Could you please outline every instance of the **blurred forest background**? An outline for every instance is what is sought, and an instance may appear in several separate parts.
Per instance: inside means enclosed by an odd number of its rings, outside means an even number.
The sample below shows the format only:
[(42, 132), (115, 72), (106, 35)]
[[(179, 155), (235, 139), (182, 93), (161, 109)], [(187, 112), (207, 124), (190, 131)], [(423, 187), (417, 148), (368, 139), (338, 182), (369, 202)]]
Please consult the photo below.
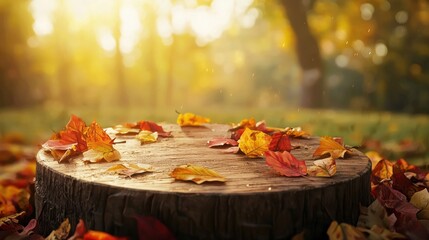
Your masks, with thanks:
[(25, 132), (26, 137), (46, 138), (52, 131), (61, 129), (73, 112), (89, 122), (95, 119), (106, 127), (126, 121), (150, 120), (174, 122), (176, 113), (190, 111), (211, 117), (214, 122), (239, 122), (241, 118), (254, 117), (275, 126), (301, 126), (314, 135), (343, 135), (347, 143), (398, 152), (395, 157), (408, 152), (419, 155), (425, 165), (429, 163), (429, 106), (429, 1), (423, 0), (304, 0), (309, 26), (319, 45), (323, 66), (323, 109), (305, 109), (300, 106), (302, 71), (295, 48), (297, 40), (280, 0), (26, 0), (0, 0), (0, 134), (4, 135), (11, 131)]
[[(0, 107), (5, 108), (40, 107), (68, 107), (77, 106), (101, 109), (113, 106), (138, 106), (148, 110), (169, 107), (176, 110), (182, 107), (233, 106), (297, 106), (300, 92), (300, 69), (296, 59), (294, 37), (279, 1), (245, 0), (165, 0), (152, 1), (122, 0), (19, 0), (0, 0)], [(412, 113), (429, 113), (429, 2), (425, 0), (346, 0), (316, 0), (306, 2), (309, 25), (319, 44), (324, 64), (324, 99), (326, 107), (365, 110), (385, 110)]]

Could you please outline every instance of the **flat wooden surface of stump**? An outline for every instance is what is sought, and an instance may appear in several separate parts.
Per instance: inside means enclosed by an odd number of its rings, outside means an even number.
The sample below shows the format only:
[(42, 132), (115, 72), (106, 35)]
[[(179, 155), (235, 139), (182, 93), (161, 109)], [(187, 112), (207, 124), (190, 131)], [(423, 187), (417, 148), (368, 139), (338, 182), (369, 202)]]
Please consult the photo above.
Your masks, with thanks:
[[(208, 148), (207, 141), (217, 137), (229, 137), (229, 125), (215, 124), (208, 124), (201, 127), (180, 127), (175, 124), (161, 124), (165, 131), (172, 131), (172, 138), (158, 138), (157, 142), (143, 145), (133, 136), (115, 136), (117, 141), (127, 141), (113, 146), (121, 153), (121, 161), (84, 164), (79, 156), (66, 164), (60, 164), (54, 160), (50, 154), (43, 151), (39, 152), (37, 158), (36, 195), (36, 213), (41, 220), (47, 224), (59, 224), (65, 216), (71, 219), (72, 224), (77, 222), (79, 218), (84, 218), (92, 228), (127, 235), (132, 227), (126, 226), (133, 214), (152, 215), (164, 222), (178, 238), (222, 239), (259, 238), (288, 238), (305, 229), (311, 229), (313, 224), (326, 226), (332, 220), (356, 222), (359, 212), (359, 204), (366, 205), (370, 202), (369, 181), (371, 165), (367, 157), (358, 151), (353, 149), (353, 155), (346, 158), (337, 160), (337, 172), (332, 178), (298, 177), (291, 178), (278, 175), (265, 162), (264, 158), (249, 158), (242, 154), (225, 153), (219, 148)], [(212, 169), (226, 178), (226, 183), (209, 182), (198, 185), (192, 182), (174, 180), (169, 175), (175, 167), (186, 164), (200, 165)], [(306, 160), (307, 166), (311, 166), (314, 159), (312, 155), (319, 144), (319, 138), (313, 137), (309, 139), (291, 138), (292, 146), (297, 147), (290, 152), (299, 160)], [(136, 175), (131, 178), (105, 172), (108, 168), (120, 163), (151, 164), (154, 172)]]

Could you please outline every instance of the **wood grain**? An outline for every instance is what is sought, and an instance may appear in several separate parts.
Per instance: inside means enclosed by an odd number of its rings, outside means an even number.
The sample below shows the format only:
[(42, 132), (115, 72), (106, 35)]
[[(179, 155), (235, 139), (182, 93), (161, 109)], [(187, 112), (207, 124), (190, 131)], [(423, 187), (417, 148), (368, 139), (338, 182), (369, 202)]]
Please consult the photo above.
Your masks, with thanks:
[[(322, 234), (331, 220), (353, 223), (357, 221), (360, 204), (367, 205), (370, 201), (369, 181), (371, 165), (367, 157), (354, 149), (352, 157), (337, 160), (337, 174), (331, 178), (319, 178), (311, 177), (287, 178), (274, 173), (266, 164), (264, 159), (251, 159), (239, 154), (223, 153), (221, 148), (207, 148), (207, 141), (217, 137), (228, 137), (228, 125), (210, 124), (200, 127), (191, 127), (181, 128), (174, 124), (162, 124), (166, 131), (172, 131), (173, 138), (161, 138), (156, 143), (141, 145), (139, 141), (129, 136), (116, 137), (118, 141), (127, 141), (114, 146), (122, 155), (121, 161), (109, 163), (85, 164), (78, 157), (68, 164), (59, 164), (47, 153), (40, 151), (37, 156), (36, 197), (36, 213), (40, 222), (52, 228), (66, 217), (70, 219), (72, 225), (76, 224), (79, 218), (83, 218), (92, 229), (108, 231), (114, 234), (125, 235), (136, 238), (135, 224), (133, 218), (134, 214), (155, 216), (167, 225), (177, 237), (185, 239), (276, 239), (288, 238), (305, 229), (311, 230), (308, 234)], [(168, 175), (175, 167), (184, 164), (194, 164), (210, 168), (226, 178), (226, 183), (206, 183), (199, 185), (192, 182), (176, 181)], [(151, 164), (156, 171), (129, 178), (105, 173), (108, 168), (119, 163)], [(292, 145), (299, 147), (291, 151), (297, 159), (305, 160), (308, 166), (312, 164), (313, 159), (312, 154), (319, 144), (317, 136), (310, 139), (292, 139)], [(47, 233), (51, 230), (45, 227)]]

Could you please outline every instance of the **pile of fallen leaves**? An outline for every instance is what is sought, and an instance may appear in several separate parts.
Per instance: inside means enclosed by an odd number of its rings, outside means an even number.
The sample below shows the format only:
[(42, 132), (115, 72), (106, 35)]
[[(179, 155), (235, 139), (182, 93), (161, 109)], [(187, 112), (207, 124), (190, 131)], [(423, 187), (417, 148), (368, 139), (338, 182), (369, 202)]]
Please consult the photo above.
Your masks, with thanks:
[[(429, 174), (404, 160), (390, 161), (371, 151), (368, 155), (372, 162), (371, 193), (375, 200), (369, 207), (361, 207), (361, 213), (357, 226), (333, 221), (326, 233), (330, 239), (429, 239)], [(291, 138), (310, 138), (310, 134), (299, 128), (269, 128), (264, 121), (257, 122), (251, 118), (243, 120), (229, 129), (230, 137), (213, 139), (207, 142), (208, 147), (228, 147), (221, 151), (237, 154), (243, 154), (249, 158), (265, 158), (265, 163), (278, 174), (288, 177), (333, 177), (337, 171), (336, 160), (353, 154), (353, 150), (345, 146), (340, 137), (320, 137), (320, 144), (313, 154), (314, 160), (312, 166), (307, 166), (305, 161), (298, 159), (290, 152), (298, 146), (291, 145)], [(0, 165), (4, 170), (0, 176), (0, 239), (124, 239), (107, 233), (87, 229), (82, 219), (77, 226), (74, 234), (70, 233), (71, 226), (67, 219), (46, 238), (37, 234), (37, 220), (31, 219), (33, 210), (30, 201), (35, 172), (35, 154), (39, 148), (27, 148), (19, 144), (16, 138), (9, 137), (0, 141)], [(43, 149), (51, 154), (60, 163), (66, 163), (80, 154), (85, 163), (95, 163), (120, 160), (120, 154), (113, 146), (117, 143), (95, 121), (88, 125), (78, 117), (73, 115), (64, 129), (54, 135), (42, 145)], [(139, 122), (122, 124), (112, 127), (116, 135), (132, 135), (143, 144), (158, 142), (158, 137), (172, 137), (172, 132), (166, 132), (158, 123), (144, 120)], [(177, 180), (192, 181), (199, 184), (209, 181), (225, 182), (226, 178), (218, 173), (202, 166), (186, 165), (176, 167), (169, 175)], [(175, 239), (166, 227), (155, 218), (136, 216), (140, 239)], [(135, 174), (152, 171), (152, 167), (132, 164), (118, 164), (111, 167), (106, 171), (131, 177)], [(210, 119), (190, 113), (178, 114), (177, 124), (183, 127), (196, 127), (209, 123)]]

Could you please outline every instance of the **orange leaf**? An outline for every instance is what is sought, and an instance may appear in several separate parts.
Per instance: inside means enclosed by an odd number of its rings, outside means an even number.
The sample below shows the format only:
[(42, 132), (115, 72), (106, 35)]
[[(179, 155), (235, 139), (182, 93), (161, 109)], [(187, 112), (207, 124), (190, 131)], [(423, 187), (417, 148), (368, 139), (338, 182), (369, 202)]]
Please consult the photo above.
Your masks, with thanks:
[(375, 151), (370, 151), (365, 154), (371, 161), (372, 165), (372, 170), (373, 170), (379, 161), (383, 159), (379, 153)]
[(88, 128), (86, 134), (86, 140), (88, 144), (95, 142), (103, 142), (107, 144), (111, 144), (114, 142), (113, 141), (110, 137), (104, 130), (105, 129), (101, 128), (97, 122), (93, 121), (89, 127)]
[(83, 135), (87, 126), (85, 122), (80, 118), (75, 115), (71, 115), (71, 117), (69, 121), (66, 126), (66, 130), (69, 130), (82, 133)]
[(226, 180), (225, 178), (216, 172), (210, 169), (201, 166), (187, 165), (183, 165), (174, 169), (170, 174), (170, 176), (178, 180), (191, 181), (196, 182), (194, 183), (200, 184), (207, 181), (212, 181), (225, 182)]
[(256, 122), (254, 118), (251, 118), (247, 119), (242, 119), (239, 124), (234, 125), (233, 128), (229, 129), (229, 131), (233, 131), (237, 130), (241, 128), (243, 129), (247, 128), (252, 129), (256, 129)]
[(332, 177), (336, 172), (336, 163), (334, 158), (330, 157), (327, 158), (318, 160), (317, 160), (313, 162), (313, 166), (308, 167), (307, 171), (309, 176), (322, 177)]
[(150, 121), (140, 121), (138, 123), (140, 130), (145, 130), (153, 132), (157, 132), (160, 137), (169, 137), (171, 136), (171, 132), (168, 132), (164, 131), (163, 127), (159, 125), (154, 122)]
[(179, 114), (177, 120), (177, 124), (180, 126), (200, 126), (205, 123), (209, 123), (210, 121), (210, 119), (191, 113), (185, 113), (183, 114)]
[(298, 138), (309, 138), (310, 136), (310, 134), (305, 131), (302, 130), (301, 127), (291, 128), (292, 127), (288, 127), (284, 130), (288, 136)]
[(238, 141), (240, 150), (248, 156), (248, 157), (253, 158), (261, 157), (263, 156), (265, 151), (269, 150), (269, 145), (271, 141), (271, 136), (268, 135), (260, 131), (252, 130), (248, 128), (245, 129), (245, 130)]
[(313, 154), (313, 157), (319, 157), (323, 156), (329, 153), (331, 157), (335, 159), (340, 158), (338, 157), (344, 158), (345, 153), (347, 153), (351, 154), (352, 152), (340, 144), (331, 137), (321, 137), (320, 140), (320, 144)]
[(116, 149), (115, 150), (111, 144), (100, 141), (98, 142), (92, 142), (88, 143), (89, 150), (84, 152), (83, 153), (83, 161), (90, 162), (99, 162), (104, 160), (108, 162), (116, 161), (120, 159), (120, 154)]
[(391, 178), (393, 174), (393, 163), (388, 160), (384, 159), (381, 159), (373, 169), (372, 173), (371, 174), (371, 182), (373, 185), (377, 185), (378, 184), (382, 181)]
[(89, 230), (84, 236), (83, 239), (86, 240), (123, 240), (128, 238), (119, 237), (116, 237), (105, 232), (97, 231), (93, 230)]
[(290, 153), (286, 151), (280, 152), (266, 151), (265, 153), (266, 159), (266, 163), (271, 167), (278, 173), (285, 176), (290, 177), (294, 177), (305, 176), (307, 173), (307, 169), (305, 161), (298, 160)]
[(135, 164), (126, 164), (128, 165), (121, 164), (117, 164), (107, 169), (106, 172), (116, 173), (121, 175), (125, 175), (129, 177), (130, 177), (133, 175), (140, 174), (148, 172), (152, 172), (153, 170), (151, 165), (147, 165), (143, 166)]

